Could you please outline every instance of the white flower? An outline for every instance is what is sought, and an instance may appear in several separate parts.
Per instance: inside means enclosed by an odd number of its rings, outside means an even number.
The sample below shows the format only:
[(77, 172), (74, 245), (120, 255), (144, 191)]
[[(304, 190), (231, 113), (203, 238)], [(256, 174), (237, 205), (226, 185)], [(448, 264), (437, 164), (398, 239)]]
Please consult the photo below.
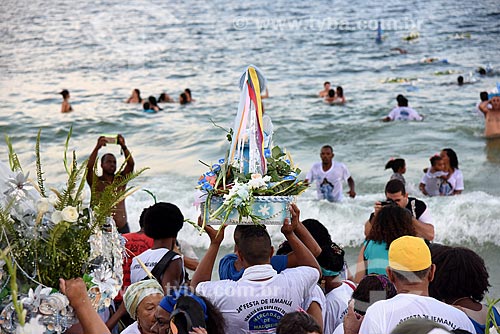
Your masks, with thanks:
[(267, 175), (263, 177), (263, 181), (266, 182), (266, 183), (271, 181), (271, 176)]
[(251, 174), (251, 179), (262, 179), (262, 175), (258, 173), (253, 173), (255, 174)]
[(64, 208), (61, 213), (62, 215), (62, 219), (67, 222), (75, 222), (77, 221), (79, 216), (76, 208), (72, 206), (68, 206)]
[(29, 196), (29, 190), (34, 188), (29, 182), (28, 178), (29, 176), (29, 172), (25, 175), (21, 172), (19, 172), (14, 176), (9, 177), (6, 181), (7, 189), (4, 193), (5, 195), (10, 196), (18, 200)]
[(42, 215), (50, 210), (51, 206), (51, 204), (48, 198), (41, 197), (37, 202), (37, 207), (38, 213)]
[(51, 216), (51, 219), (54, 224), (57, 224), (63, 220), (62, 214), (61, 211), (56, 210), (56, 211), (53, 212)]
[(242, 186), (241, 188), (237, 190), (237, 195), (244, 201), (248, 199), (249, 197), (249, 192), (247, 187), (246, 186)]
[(58, 201), (58, 197), (54, 194), (50, 194), (48, 199), (51, 205), (52, 204), (53, 206), (56, 205), (57, 201)]

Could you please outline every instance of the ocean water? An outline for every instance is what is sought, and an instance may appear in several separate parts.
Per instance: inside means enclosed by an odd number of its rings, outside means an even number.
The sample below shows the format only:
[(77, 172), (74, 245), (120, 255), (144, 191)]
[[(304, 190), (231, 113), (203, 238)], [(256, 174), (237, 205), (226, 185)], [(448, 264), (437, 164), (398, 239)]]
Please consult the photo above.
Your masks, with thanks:
[[(81, 163), (87, 158), (101, 134), (123, 133), (138, 168), (150, 167), (134, 184), (155, 194), (158, 200), (175, 202), (189, 219), (196, 220), (198, 212), (192, 204), (197, 177), (206, 170), (199, 160), (212, 163), (223, 157), (228, 146), (224, 132), (212, 123), (228, 128), (232, 125), (239, 101), (238, 80), (246, 65), (256, 64), (267, 77), (270, 97), (264, 101), (267, 114), (271, 116), (275, 127), (274, 142), (291, 152), (295, 163), (305, 172), (318, 160), (320, 147), (327, 143), (334, 147), (335, 159), (347, 165), (356, 183), (357, 197), (338, 204), (316, 201), (313, 188), (298, 198), (302, 218), (317, 218), (327, 226), (335, 241), (346, 246), (348, 261), (353, 264), (363, 238), (363, 225), (371, 211), (374, 202), (383, 198), (383, 188), (391, 173), (383, 168), (390, 157), (403, 157), (407, 163), (406, 179), (411, 193), (419, 198), (418, 184), (430, 156), (447, 146), (456, 150), (465, 180), (465, 191), (461, 196), (425, 199), (434, 219), (437, 242), (470, 247), (483, 256), (490, 272), (491, 296), (500, 297), (500, 177), (500, 142), (483, 139), (483, 117), (473, 112), (481, 91), (491, 91), (500, 79), (500, 48), (497, 35), (500, 30), (500, 9), (496, 0), (476, 2), (427, 0), (411, 4), (402, 0), (393, 0), (380, 4), (364, 0), (293, 2), (285, 1), (241, 3), (216, 0), (209, 3), (194, 1), (73, 1), (5, 0), (0, 6), (0, 135), (9, 135), (25, 169), (34, 171), (34, 149), (37, 130), (42, 129), (42, 160), (48, 185), (60, 187), (65, 179), (62, 161), (65, 137), (72, 125), (73, 133), (69, 148), (76, 151)], [(164, 104), (162, 112), (152, 115), (143, 113), (140, 106), (124, 104), (132, 89), (139, 88), (145, 97), (167, 92), (175, 98), (188, 86), (196, 101), (192, 105)], [(396, 94), (406, 94), (412, 107), (425, 116), (424, 123), (387, 123), (379, 122), (395, 104)], [(326, 80), (343, 87), (348, 103), (344, 106), (327, 106), (316, 95)], [(130, 226), (136, 230), (141, 209), (152, 204), (152, 198), (143, 190), (126, 199)], [(208, 237), (196, 235), (193, 228), (186, 226), (179, 237), (194, 244), (201, 255), (208, 245)], [(74, 113), (60, 114), (61, 96), (57, 93), (64, 88), (70, 91)], [(384, 27), (384, 42), (374, 43), (379, 19)], [(490, 65), (493, 69), (491, 76), (479, 77), (475, 70)], [(277, 227), (270, 227), (276, 245), (283, 239)], [(230, 226), (223, 247), (227, 252), (232, 248)], [(382, 82), (396, 77), (409, 79), (409, 84)], [(472, 83), (459, 87), (455, 83), (459, 74)], [(0, 145), (0, 160), (7, 161), (7, 145)], [(413, 32), (419, 32), (419, 38), (409, 42), (402, 39)], [(117, 146), (108, 146), (100, 151), (120, 154)], [(439, 62), (424, 64), (421, 60), (426, 57), (437, 57)], [(404, 48), (408, 54), (395, 53), (390, 48)], [(453, 72), (448, 75), (436, 75), (437, 72)]]

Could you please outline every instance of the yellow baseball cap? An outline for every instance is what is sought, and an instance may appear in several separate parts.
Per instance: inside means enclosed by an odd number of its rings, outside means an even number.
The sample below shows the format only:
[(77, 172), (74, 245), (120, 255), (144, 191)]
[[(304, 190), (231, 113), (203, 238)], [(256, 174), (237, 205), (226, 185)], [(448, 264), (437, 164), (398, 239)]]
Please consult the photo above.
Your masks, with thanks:
[(393, 269), (397, 270), (414, 272), (426, 269), (432, 265), (430, 250), (422, 238), (410, 236), (403, 236), (393, 241), (390, 245), (388, 254), (389, 258), (389, 266)]

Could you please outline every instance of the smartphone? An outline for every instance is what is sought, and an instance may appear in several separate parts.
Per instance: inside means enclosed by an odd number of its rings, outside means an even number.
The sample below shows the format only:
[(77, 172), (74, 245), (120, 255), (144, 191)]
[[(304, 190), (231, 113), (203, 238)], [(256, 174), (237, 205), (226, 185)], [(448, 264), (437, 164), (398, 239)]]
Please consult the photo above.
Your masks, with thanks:
[(117, 135), (104, 134), (101, 136), (105, 137), (106, 142), (110, 144), (117, 144), (118, 142)]

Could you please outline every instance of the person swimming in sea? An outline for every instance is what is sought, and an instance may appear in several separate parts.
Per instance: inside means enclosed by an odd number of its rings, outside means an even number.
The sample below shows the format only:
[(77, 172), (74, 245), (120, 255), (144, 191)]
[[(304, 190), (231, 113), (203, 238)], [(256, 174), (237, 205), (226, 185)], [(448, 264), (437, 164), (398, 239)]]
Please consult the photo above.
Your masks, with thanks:
[(58, 94), (61, 94), (63, 98), (63, 101), (61, 105), (61, 113), (67, 113), (73, 111), (72, 107), (69, 102), (70, 95), (68, 90), (64, 89)]

